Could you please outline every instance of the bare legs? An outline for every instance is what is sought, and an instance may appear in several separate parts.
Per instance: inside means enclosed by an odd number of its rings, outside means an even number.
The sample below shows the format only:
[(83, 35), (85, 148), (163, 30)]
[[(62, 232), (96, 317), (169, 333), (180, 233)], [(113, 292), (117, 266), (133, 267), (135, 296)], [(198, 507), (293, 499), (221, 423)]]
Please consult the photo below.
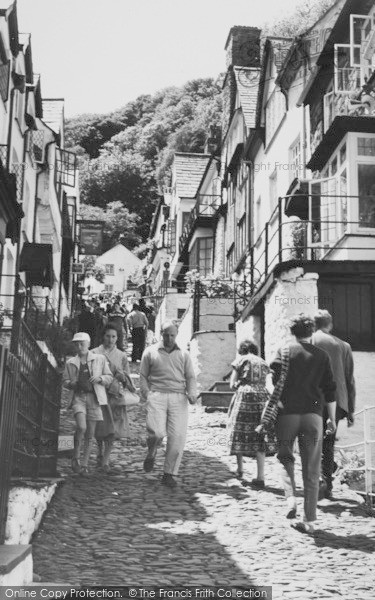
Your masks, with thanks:
[[(257, 475), (256, 480), (264, 481), (265, 456), (265, 452), (256, 452), (257, 471)], [(236, 453), (237, 463), (237, 472), (239, 476), (243, 476), (243, 457), (242, 453)]]
[(82, 462), (82, 467), (87, 468), (90, 454), (92, 449), (93, 442), (97, 421), (86, 420), (86, 415), (83, 413), (75, 413), (76, 425), (76, 430), (74, 438), (74, 451), (73, 455), (75, 463), (79, 465), (79, 461), (81, 453), (82, 445), (84, 445), (84, 448)]

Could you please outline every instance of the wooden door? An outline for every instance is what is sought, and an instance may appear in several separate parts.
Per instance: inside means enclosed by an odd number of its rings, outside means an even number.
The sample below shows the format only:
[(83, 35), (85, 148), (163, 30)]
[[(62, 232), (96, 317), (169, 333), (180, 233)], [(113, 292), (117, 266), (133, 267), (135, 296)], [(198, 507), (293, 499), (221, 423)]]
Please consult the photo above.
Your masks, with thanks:
[(333, 318), (333, 333), (342, 339), (349, 342), (354, 350), (366, 350), (375, 348), (374, 323), (374, 310), (373, 287), (372, 282), (340, 281), (334, 281), (326, 282), (321, 280), (318, 285), (319, 295), (319, 308), (325, 308), (330, 312)]

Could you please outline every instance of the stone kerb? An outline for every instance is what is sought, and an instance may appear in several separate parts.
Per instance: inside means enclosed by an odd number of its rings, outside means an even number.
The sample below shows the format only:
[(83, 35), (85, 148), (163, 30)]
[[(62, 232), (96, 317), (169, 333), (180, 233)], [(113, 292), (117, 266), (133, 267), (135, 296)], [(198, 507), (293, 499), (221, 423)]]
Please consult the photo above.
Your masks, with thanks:
[(190, 352), (197, 380), (198, 392), (208, 390), (214, 382), (223, 378), (231, 369), (231, 365), (236, 355), (236, 340), (234, 331), (199, 331), (194, 334), (190, 342)]
[(304, 313), (313, 316), (318, 309), (318, 290), (317, 286), (318, 274), (314, 273), (305, 273), (301, 267), (297, 267), (281, 273), (277, 280), (276, 284), (267, 296), (265, 303), (265, 357), (268, 362), (274, 357), (278, 348), (282, 346), (293, 339), (289, 329), (290, 319), (294, 316), (300, 313)]

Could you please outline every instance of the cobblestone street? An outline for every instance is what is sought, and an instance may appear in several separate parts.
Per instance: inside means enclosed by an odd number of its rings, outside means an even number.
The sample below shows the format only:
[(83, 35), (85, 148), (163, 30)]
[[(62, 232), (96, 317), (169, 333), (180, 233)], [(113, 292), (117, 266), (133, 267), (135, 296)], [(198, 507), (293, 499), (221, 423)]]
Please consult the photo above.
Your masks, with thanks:
[[(285, 509), (276, 458), (267, 459), (265, 491), (256, 491), (234, 478), (235, 458), (227, 456), (224, 424), (227, 416), (222, 413), (205, 414), (201, 407), (191, 408), (189, 436), (180, 473), (178, 489), (171, 490), (160, 485), (164, 452), (160, 451), (155, 470), (149, 474), (144, 473), (142, 467), (145, 451), (144, 406), (130, 409), (133, 439), (126, 445), (117, 443), (113, 458), (114, 473), (106, 476), (95, 470), (94, 456), (90, 475), (85, 478), (71, 474), (69, 459), (60, 460), (59, 470), (68, 477), (58, 490), (33, 541), (34, 570), (44, 581), (73, 584), (200, 585), (274, 585), (274, 598), (298, 598), (302, 600), (339, 597), (356, 600), (373, 599), (375, 562), (375, 521), (348, 490), (334, 488), (335, 501), (320, 501), (318, 528), (313, 537), (308, 537), (293, 530), (284, 516)], [(245, 465), (245, 480), (250, 480), (255, 474), (255, 461), (248, 459)], [(73, 423), (64, 413), (63, 428), (65, 433), (72, 433)]]

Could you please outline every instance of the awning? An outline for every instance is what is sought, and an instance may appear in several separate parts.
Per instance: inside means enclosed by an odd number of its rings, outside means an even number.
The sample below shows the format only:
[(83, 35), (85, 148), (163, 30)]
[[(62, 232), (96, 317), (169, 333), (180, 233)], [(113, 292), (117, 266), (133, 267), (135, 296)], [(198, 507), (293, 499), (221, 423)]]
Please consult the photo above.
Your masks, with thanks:
[(52, 244), (33, 243), (25, 242), (22, 248), (20, 256), (20, 264), (19, 271), (23, 271), (26, 272), (26, 286), (37, 285), (52, 288), (53, 284), (53, 267)]
[(308, 200), (309, 196), (308, 183), (305, 181), (301, 181), (296, 177), (291, 184), (286, 194), (285, 213), (288, 217), (296, 216), (303, 220), (308, 220), (309, 210)]

